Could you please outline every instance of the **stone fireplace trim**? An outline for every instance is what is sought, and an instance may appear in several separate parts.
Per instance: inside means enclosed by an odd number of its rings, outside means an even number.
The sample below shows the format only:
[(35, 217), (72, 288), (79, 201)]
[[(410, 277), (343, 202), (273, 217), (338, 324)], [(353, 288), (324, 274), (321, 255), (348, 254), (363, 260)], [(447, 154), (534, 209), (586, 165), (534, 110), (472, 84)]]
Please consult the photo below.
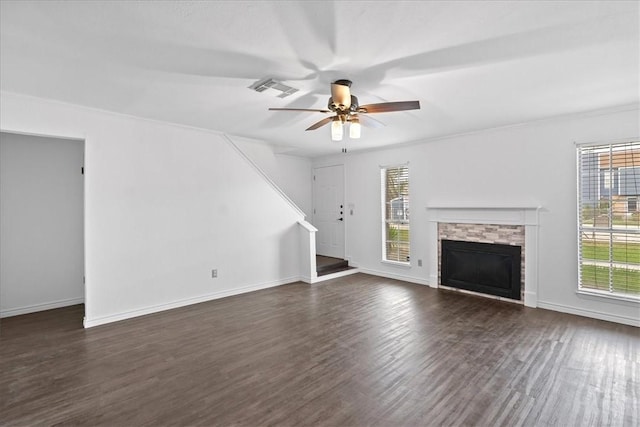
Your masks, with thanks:
[(525, 229), (525, 275), (524, 306), (537, 308), (538, 296), (538, 231), (540, 206), (490, 206), (438, 205), (434, 204), (426, 207), (429, 222), (428, 231), (429, 265), (429, 286), (439, 288), (438, 275), (438, 223), (500, 224), (505, 225), (522, 225)]

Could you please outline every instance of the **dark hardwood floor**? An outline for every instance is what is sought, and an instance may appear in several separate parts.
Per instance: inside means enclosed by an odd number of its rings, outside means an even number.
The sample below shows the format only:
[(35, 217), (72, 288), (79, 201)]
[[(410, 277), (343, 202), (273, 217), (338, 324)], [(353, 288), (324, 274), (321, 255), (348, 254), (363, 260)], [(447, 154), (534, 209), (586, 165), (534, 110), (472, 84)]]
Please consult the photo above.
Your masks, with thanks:
[(479, 425), (636, 426), (640, 424), (640, 329), (508, 303), (360, 274), (311, 285), (298, 283), (218, 300), (84, 330), (81, 306), (3, 319), (0, 324), (0, 425), (85, 425), (136, 426), (231, 425), (253, 426), (272, 425), (388, 426), (405, 425)]

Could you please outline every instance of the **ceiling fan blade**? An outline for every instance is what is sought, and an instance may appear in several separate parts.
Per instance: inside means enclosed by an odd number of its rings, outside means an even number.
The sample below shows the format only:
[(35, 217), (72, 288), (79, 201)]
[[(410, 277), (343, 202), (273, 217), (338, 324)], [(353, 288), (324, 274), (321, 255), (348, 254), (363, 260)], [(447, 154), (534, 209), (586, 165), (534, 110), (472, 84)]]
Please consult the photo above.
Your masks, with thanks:
[(334, 116), (331, 117), (328, 117), (323, 119), (306, 129), (306, 131), (313, 130), (314, 130), (327, 124), (334, 120)]
[(351, 105), (351, 96), (349, 86), (344, 85), (336, 83), (331, 83), (331, 91), (333, 104), (340, 107), (339, 109), (348, 109)]
[(314, 109), (294, 108), (269, 108), (270, 111), (299, 111), (314, 112), (331, 113), (331, 111), (330, 110), (322, 109)]
[(386, 126), (385, 124), (371, 117), (364, 115), (358, 115), (358, 118), (361, 124), (364, 126), (372, 128), (381, 128)]
[(358, 112), (363, 113), (378, 113), (400, 111), (420, 109), (420, 105), (419, 101), (402, 101), (398, 102), (390, 102), (371, 104), (363, 105), (359, 107)]
[[(395, 59), (368, 68), (366, 74), (390, 78), (413, 77), (442, 72), (467, 69), (484, 65), (495, 64), (538, 56), (563, 53), (590, 46), (596, 46), (602, 43), (622, 40), (632, 35), (637, 41), (637, 14), (627, 14), (614, 18), (617, 25), (611, 27), (606, 31), (595, 31), (599, 27), (597, 21), (591, 17), (577, 20), (569, 24), (546, 26), (462, 44), (452, 46)], [(595, 29), (590, 31), (585, 31), (585, 27)], [(635, 25), (631, 20), (635, 19)]]

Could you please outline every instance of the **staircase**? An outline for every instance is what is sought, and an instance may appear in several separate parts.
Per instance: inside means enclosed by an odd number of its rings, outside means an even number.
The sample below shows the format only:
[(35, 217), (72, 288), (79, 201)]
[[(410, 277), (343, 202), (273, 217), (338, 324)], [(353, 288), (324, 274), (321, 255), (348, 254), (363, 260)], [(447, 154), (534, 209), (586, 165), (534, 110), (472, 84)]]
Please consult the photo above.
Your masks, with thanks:
[(319, 277), (329, 274), (345, 271), (353, 268), (348, 266), (348, 261), (342, 259), (316, 255), (316, 270)]

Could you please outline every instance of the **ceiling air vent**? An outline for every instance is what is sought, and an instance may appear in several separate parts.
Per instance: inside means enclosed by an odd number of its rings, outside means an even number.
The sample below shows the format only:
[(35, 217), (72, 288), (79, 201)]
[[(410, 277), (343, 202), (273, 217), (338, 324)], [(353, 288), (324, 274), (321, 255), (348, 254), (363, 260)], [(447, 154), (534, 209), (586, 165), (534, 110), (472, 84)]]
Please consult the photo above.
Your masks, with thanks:
[(282, 92), (276, 97), (284, 98), (298, 91), (298, 89), (288, 86), (280, 82), (278, 82), (270, 78), (266, 78), (258, 81), (249, 87), (257, 92), (263, 92), (268, 89), (273, 89)]

